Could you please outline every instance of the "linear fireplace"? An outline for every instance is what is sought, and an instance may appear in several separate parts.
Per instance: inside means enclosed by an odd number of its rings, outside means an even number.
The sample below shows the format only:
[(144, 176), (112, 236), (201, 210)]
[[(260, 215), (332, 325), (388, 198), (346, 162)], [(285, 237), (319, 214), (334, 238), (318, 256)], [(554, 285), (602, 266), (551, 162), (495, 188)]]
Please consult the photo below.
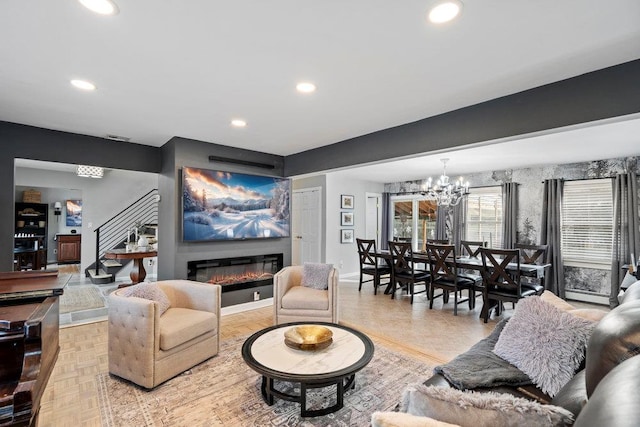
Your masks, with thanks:
[(283, 254), (271, 254), (219, 259), (188, 261), (188, 279), (205, 283), (219, 284), (222, 288), (222, 305), (226, 306), (266, 298), (273, 296), (273, 275), (283, 268)]

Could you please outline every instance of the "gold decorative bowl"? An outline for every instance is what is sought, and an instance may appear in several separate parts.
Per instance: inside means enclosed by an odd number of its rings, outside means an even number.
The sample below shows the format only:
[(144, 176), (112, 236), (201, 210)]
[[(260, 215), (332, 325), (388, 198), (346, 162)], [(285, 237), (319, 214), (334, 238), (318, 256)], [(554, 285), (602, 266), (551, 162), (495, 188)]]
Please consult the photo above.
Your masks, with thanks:
[(324, 326), (314, 325), (301, 325), (299, 326), (293, 327), (285, 332), (285, 344), (289, 347), (295, 349), (309, 351), (321, 350), (331, 345), (333, 332)]

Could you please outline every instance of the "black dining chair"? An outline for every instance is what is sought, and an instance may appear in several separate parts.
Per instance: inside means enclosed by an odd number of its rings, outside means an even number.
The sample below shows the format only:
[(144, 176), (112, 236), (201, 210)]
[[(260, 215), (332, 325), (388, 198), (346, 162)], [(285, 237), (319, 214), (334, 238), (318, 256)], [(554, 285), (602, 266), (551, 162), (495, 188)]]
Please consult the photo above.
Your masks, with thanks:
[(488, 246), (486, 241), (479, 241), (461, 240), (460, 243), (461, 248), (460, 253), (461, 256), (465, 256), (469, 257), (478, 258), (480, 257), (480, 248)]
[[(461, 250), (460, 251), (460, 255), (464, 257), (465, 256), (471, 258), (480, 258), (480, 248), (488, 246), (486, 241), (479, 241), (461, 240), (460, 243)], [(469, 269), (460, 271), (458, 274), (462, 277), (472, 280), (476, 283), (476, 290), (479, 291), (478, 295), (481, 296), (482, 284), (482, 275), (478, 274), (476, 270), (467, 270)]]
[[(501, 249), (481, 248), (480, 251), (483, 267), (482, 271), (483, 281), (483, 301), (482, 316), (486, 324), (491, 312), (495, 307), (496, 315), (500, 315), (503, 308), (503, 302), (509, 302), (516, 303), (521, 299), (529, 296), (540, 295), (545, 289), (538, 284), (524, 283), (521, 282), (520, 262), (520, 249)], [(510, 263), (512, 268), (507, 268)]]
[[(361, 291), (362, 285), (365, 283), (372, 282), (374, 287), (374, 294), (377, 294), (378, 287), (382, 285), (381, 280), (383, 276), (389, 277), (391, 273), (391, 267), (379, 265), (375, 240), (363, 239), (356, 239), (360, 263), (360, 272), (359, 291)], [(372, 279), (364, 280), (364, 275), (372, 276)]]
[[(546, 255), (548, 249), (548, 245), (538, 245), (519, 243), (515, 243), (514, 248), (520, 250), (520, 261), (522, 264), (539, 265), (544, 264)], [(545, 286), (544, 281), (544, 276), (539, 279), (527, 278), (529, 281), (538, 280), (539, 284), (543, 287)]]
[(456, 253), (454, 245), (435, 244), (427, 244), (426, 248), (430, 266), (431, 266), (429, 291), (430, 309), (433, 309), (433, 302), (435, 298), (435, 289), (438, 288), (442, 290), (443, 303), (447, 303), (449, 299), (449, 293), (453, 291), (454, 297), (454, 316), (457, 316), (457, 307), (459, 303), (467, 302), (467, 300), (459, 300), (458, 297), (462, 290), (467, 289), (469, 294), (468, 302), (470, 310), (475, 307), (475, 301), (476, 281), (459, 275), (456, 260)]
[[(429, 285), (429, 272), (415, 268), (415, 264), (413, 260), (413, 253), (411, 243), (389, 241), (389, 247), (392, 258), (392, 266), (391, 275), (392, 287), (391, 298), (394, 299), (398, 283), (402, 289), (405, 286), (410, 297), (411, 304), (413, 305), (414, 295), (422, 293), (427, 293)], [(415, 292), (415, 284), (424, 283), (425, 288), (423, 291)]]

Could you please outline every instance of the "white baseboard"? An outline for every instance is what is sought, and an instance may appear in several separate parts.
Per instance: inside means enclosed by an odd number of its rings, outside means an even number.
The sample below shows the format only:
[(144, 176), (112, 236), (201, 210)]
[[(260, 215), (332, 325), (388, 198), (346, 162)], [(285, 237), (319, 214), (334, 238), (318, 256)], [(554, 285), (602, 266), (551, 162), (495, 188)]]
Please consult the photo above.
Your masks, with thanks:
[(232, 314), (240, 313), (246, 311), (252, 310), (269, 306), (273, 306), (273, 297), (269, 298), (266, 298), (262, 300), (249, 302), (230, 306), (221, 308), (221, 316)]
[(591, 303), (605, 305), (609, 306), (609, 300), (608, 296), (590, 293), (580, 292), (571, 291), (565, 290), (565, 298), (568, 300), (573, 300)]

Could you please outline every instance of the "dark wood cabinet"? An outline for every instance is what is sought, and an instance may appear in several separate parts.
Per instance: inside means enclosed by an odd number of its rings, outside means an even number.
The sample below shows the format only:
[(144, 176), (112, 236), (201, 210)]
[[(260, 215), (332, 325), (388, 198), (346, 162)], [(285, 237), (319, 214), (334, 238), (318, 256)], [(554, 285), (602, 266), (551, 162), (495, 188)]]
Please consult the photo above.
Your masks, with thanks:
[(57, 240), (57, 259), (58, 263), (73, 263), (80, 262), (81, 254), (81, 235), (76, 234), (62, 235), (58, 234), (56, 238)]

